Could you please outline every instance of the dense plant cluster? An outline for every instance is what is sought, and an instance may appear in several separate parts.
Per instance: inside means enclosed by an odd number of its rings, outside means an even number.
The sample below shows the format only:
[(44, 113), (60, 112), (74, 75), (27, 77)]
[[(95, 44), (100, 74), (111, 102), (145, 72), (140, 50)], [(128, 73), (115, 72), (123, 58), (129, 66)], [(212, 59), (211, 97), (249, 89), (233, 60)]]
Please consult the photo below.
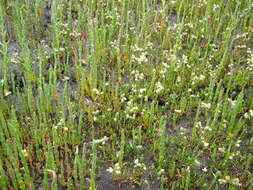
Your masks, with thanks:
[(252, 0), (237, 1), (233, 0), (93, 0), (1, 0), (0, 5), (0, 189), (119, 189), (138, 189), (145, 187), (152, 189), (253, 189), (253, 170), (253, 33)]

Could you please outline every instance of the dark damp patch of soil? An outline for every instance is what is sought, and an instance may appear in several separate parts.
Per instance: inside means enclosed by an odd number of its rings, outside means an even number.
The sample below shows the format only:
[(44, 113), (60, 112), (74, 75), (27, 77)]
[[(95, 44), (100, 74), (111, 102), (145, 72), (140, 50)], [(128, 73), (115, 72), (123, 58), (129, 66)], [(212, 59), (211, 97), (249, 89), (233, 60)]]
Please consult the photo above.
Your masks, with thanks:
[(135, 184), (131, 182), (125, 182), (113, 180), (112, 174), (107, 171), (107, 169), (111, 166), (108, 164), (106, 164), (102, 167), (101, 172), (101, 173), (99, 177), (96, 182), (96, 184), (97, 190), (109, 190), (107, 189), (114, 190), (158, 190), (160, 186), (159, 182), (156, 180), (151, 179), (149, 175), (149, 171), (148, 170), (144, 171), (141, 177), (141, 181), (147, 181), (148, 183), (144, 185), (141, 185)]

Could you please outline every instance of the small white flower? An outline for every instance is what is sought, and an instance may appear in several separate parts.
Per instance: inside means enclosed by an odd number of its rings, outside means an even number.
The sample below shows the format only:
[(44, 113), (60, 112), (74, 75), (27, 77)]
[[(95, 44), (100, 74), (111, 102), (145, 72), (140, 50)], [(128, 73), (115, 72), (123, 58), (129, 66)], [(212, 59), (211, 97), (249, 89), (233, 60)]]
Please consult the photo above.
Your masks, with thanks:
[(242, 186), (242, 184), (240, 182), (239, 178), (233, 178), (231, 182), (233, 184), (238, 186)]
[(65, 83), (65, 81), (69, 81), (70, 79), (70, 77), (66, 76), (62, 79)]
[(137, 149), (142, 149), (144, 147), (141, 145), (136, 146)]
[(234, 152), (233, 154), (229, 156), (229, 158), (231, 161), (234, 157)]
[(173, 6), (176, 2), (176, 0), (172, 0), (171, 3)]
[(206, 167), (202, 169), (203, 172), (207, 172), (208, 171)]
[(252, 118), (253, 116), (253, 110), (249, 110), (249, 114)]
[(134, 161), (135, 165), (138, 165), (139, 164), (139, 160), (137, 159)]
[(163, 169), (161, 169), (158, 173), (158, 175), (160, 175), (164, 174), (165, 170)]
[(6, 97), (10, 95), (11, 94), (13, 93), (11, 91), (7, 91), (4, 95)]
[(142, 93), (146, 92), (146, 88), (142, 88), (138, 91), (140, 91), (140, 93)]
[(220, 179), (218, 180), (220, 184), (225, 184), (226, 182), (226, 180), (222, 179)]
[(106, 171), (110, 172), (108, 173), (113, 173), (113, 171), (114, 171), (112, 167), (109, 167)]
[(212, 131), (211, 127), (209, 126), (207, 126), (203, 129), (205, 130)]
[(234, 107), (235, 107), (237, 103), (237, 101), (235, 100), (231, 100), (233, 99), (228, 98), (228, 100), (233, 108)]
[(214, 4), (213, 7), (213, 11), (216, 11), (219, 7), (219, 5), (218, 4)]
[(202, 142), (204, 146), (204, 147), (208, 147), (209, 145), (209, 143), (204, 140), (202, 140)]
[(202, 108), (209, 109), (211, 108), (211, 104), (210, 103), (206, 103), (202, 102), (201, 105)]
[(119, 163), (116, 163), (115, 166), (116, 169), (120, 169)]
[(156, 84), (156, 88), (155, 92), (158, 93), (160, 93), (163, 89), (164, 91), (164, 88), (160, 82), (157, 82)]
[(26, 158), (28, 155), (27, 150), (25, 149), (21, 151)]
[(119, 170), (115, 170), (115, 174), (121, 174), (121, 171)]
[(194, 126), (197, 128), (201, 128), (202, 127), (202, 123), (199, 121), (197, 122), (196, 122)]
[(146, 53), (144, 52), (142, 52), (140, 56), (140, 57), (137, 58), (136, 56), (135, 59), (139, 64), (148, 62), (148, 59), (146, 57)]
[(200, 79), (201, 81), (205, 79), (205, 76), (201, 74), (199, 77), (199, 81)]
[(225, 148), (223, 147), (221, 147), (217, 149), (219, 150), (219, 151), (223, 153), (225, 152)]
[(98, 89), (95, 88), (91, 90), (93, 91), (93, 92), (98, 95), (100, 94)]
[(245, 120), (246, 119), (249, 119), (250, 117), (249, 113), (247, 111), (244, 115)]
[(182, 113), (182, 111), (180, 110), (173, 110), (177, 113)]
[(121, 102), (125, 102), (127, 99), (127, 98), (123, 96), (122, 98), (121, 96)]
[(240, 186), (242, 185), (240, 182), (239, 178), (233, 178), (233, 179), (229, 176), (225, 176), (225, 179), (221, 179), (217, 180), (220, 182), (218, 183), (225, 184), (226, 183), (235, 185)]
[(104, 146), (105, 143), (109, 138), (105, 136), (101, 139), (94, 139), (93, 142), (94, 144), (98, 144), (102, 143)]

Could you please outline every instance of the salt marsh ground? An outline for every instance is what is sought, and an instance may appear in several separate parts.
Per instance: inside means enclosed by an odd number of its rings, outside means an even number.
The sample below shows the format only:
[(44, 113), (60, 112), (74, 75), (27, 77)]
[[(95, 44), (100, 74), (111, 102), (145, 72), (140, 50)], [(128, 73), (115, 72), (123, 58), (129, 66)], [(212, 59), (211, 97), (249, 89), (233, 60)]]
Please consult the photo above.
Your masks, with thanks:
[(0, 0), (0, 189), (69, 189), (114, 190), (119, 189), (166, 190), (195, 190), (199, 189), (220, 190), (253, 189), (253, 4), (251, 0), (51, 0)]

